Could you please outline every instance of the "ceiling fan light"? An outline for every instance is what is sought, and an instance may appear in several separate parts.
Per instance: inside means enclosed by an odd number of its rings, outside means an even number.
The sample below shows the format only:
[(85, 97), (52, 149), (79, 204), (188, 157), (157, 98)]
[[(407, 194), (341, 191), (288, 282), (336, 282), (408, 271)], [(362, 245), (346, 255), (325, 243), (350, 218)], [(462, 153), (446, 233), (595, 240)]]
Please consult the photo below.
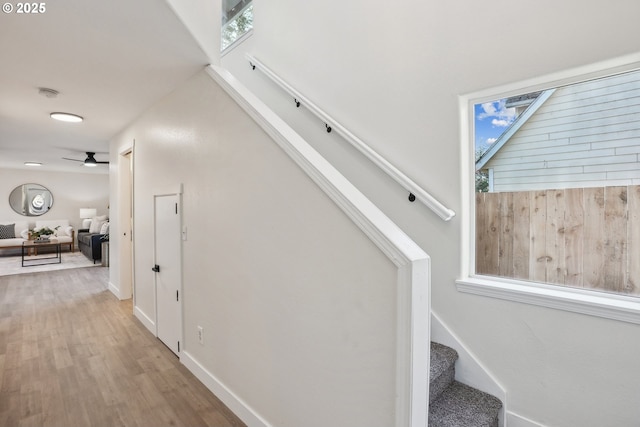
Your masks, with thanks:
[(61, 112), (51, 112), (50, 117), (56, 120), (68, 122), (78, 123), (83, 121), (83, 117), (74, 114)]
[(25, 167), (26, 166), (30, 166), (37, 167), (42, 166), (42, 163), (38, 162), (26, 161), (28, 162), (24, 162)]
[(89, 167), (96, 167), (97, 165), (97, 163), (88, 161), (85, 161), (84, 164), (84, 166)]

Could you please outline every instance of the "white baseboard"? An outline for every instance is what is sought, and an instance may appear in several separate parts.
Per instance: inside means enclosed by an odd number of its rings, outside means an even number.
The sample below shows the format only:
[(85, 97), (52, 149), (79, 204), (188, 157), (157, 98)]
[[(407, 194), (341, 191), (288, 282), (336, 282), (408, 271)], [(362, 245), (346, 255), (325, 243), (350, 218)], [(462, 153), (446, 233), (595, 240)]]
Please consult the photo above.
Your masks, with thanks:
[(249, 427), (273, 427), (267, 421), (262, 418), (245, 402), (237, 396), (187, 352), (183, 350), (180, 354), (180, 361), (190, 371), (218, 398), (237, 416)]
[(134, 309), (134, 315), (151, 333), (155, 336), (157, 336), (155, 322), (144, 313), (139, 307), (135, 306)]
[(122, 300), (120, 293), (120, 289), (110, 281), (109, 280), (108, 287), (109, 291), (110, 291), (120, 300)]
[(513, 413), (511, 412), (507, 412), (506, 416), (508, 427), (546, 427), (543, 425), (535, 422), (531, 420)]

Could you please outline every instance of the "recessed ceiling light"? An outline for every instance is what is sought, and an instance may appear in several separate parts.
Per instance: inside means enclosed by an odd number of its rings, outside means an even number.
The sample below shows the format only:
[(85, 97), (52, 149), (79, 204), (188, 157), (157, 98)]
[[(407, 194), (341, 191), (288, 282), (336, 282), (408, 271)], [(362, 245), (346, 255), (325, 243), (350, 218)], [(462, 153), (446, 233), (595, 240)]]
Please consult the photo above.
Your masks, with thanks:
[(59, 112), (54, 112), (50, 114), (50, 117), (57, 120), (68, 122), (81, 122), (83, 121), (83, 117), (74, 114)]
[(27, 161), (29, 162), (24, 162), (24, 165), (27, 166), (40, 166), (43, 164), (39, 162), (31, 162)]

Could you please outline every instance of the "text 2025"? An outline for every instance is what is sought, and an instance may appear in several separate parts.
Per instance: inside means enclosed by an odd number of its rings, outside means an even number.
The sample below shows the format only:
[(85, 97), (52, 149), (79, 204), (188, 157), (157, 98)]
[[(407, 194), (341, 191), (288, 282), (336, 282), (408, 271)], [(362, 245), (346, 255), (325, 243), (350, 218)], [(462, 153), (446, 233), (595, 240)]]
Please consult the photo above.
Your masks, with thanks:
[(45, 13), (46, 11), (46, 3), (16, 3), (16, 13), (34, 14)]

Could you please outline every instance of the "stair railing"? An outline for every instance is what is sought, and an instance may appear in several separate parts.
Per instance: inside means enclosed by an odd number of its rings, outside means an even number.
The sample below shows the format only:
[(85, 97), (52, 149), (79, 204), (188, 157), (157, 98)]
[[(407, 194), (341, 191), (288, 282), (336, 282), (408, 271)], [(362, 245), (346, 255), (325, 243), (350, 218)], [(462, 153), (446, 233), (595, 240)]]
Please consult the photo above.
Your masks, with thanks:
[(395, 265), (397, 272), (395, 287), (396, 293), (396, 412), (395, 427), (423, 427), (427, 425), (429, 386), (430, 340), (430, 288), (431, 269), (429, 256), (394, 223), (288, 125), (226, 70), (216, 66), (208, 66), (206, 70), (209, 75), (337, 205), (351, 220), (381, 251)]
[(455, 217), (455, 212), (444, 205), (433, 196), (398, 169), (351, 132), (298, 91), (291, 86), (254, 56), (247, 54), (246, 56), (252, 68), (260, 70), (269, 78), (294, 98), (296, 107), (303, 106), (325, 123), (327, 132), (335, 131), (360, 152), (409, 192), (409, 199), (412, 203), (416, 199), (425, 205), (446, 222)]

